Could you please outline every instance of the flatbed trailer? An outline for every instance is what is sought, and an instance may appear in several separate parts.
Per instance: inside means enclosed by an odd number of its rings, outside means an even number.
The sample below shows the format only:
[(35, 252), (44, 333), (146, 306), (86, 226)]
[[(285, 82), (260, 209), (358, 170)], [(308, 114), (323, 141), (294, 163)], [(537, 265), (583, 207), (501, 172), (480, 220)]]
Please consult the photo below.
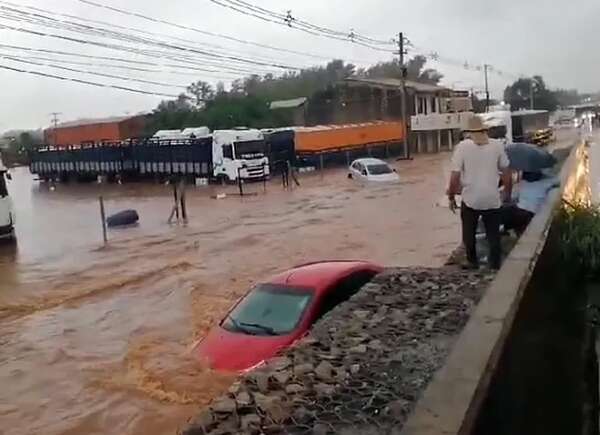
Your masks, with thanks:
[(41, 178), (52, 179), (94, 178), (101, 175), (110, 177), (118, 175), (143, 178), (148, 177), (174, 175), (186, 175), (200, 177), (210, 177), (212, 169), (212, 140), (205, 138), (184, 140), (161, 140), (151, 139), (62, 147), (46, 147), (34, 151), (31, 156), (30, 170)]

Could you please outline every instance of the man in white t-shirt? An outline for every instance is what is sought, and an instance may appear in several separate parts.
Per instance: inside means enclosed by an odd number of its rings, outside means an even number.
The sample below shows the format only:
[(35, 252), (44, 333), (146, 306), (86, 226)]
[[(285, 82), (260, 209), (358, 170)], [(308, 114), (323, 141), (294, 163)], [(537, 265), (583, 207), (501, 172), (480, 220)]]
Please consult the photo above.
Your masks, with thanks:
[[(488, 262), (491, 269), (499, 269), (501, 260), (500, 228), (502, 199), (510, 200), (512, 185), (512, 180), (508, 157), (501, 142), (488, 137), (486, 127), (478, 116), (474, 116), (465, 131), (468, 137), (456, 146), (452, 160), (452, 171), (448, 193), (451, 209), (454, 213), (457, 208), (455, 195), (462, 195), (461, 214), (463, 243), (466, 249), (467, 263), (464, 268), (477, 269), (479, 265), (476, 249), (476, 231), (479, 218), (483, 219), (490, 251)], [(499, 187), (501, 176), (504, 188), (502, 198)]]

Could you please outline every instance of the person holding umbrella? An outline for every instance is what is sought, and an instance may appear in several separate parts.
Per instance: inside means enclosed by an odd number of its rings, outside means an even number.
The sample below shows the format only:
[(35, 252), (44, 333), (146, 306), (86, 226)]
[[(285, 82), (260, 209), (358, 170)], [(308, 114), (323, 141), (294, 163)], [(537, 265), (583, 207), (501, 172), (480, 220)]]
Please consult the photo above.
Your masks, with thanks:
[[(500, 231), (502, 198), (507, 202), (511, 199), (512, 185), (512, 176), (507, 155), (501, 142), (488, 137), (487, 128), (480, 117), (474, 116), (469, 122), (468, 126), (464, 131), (468, 137), (457, 145), (452, 158), (450, 183), (447, 192), (451, 210), (455, 213), (458, 207), (454, 196), (462, 195), (461, 214), (463, 243), (466, 251), (467, 263), (462, 266), (466, 269), (479, 269), (479, 261), (476, 250), (476, 230), (480, 217), (483, 221), (490, 250), (489, 261), (490, 269), (500, 269), (501, 259)], [(502, 192), (503, 198), (499, 189), (500, 177), (504, 188)]]
[(548, 176), (543, 173), (545, 169), (553, 167), (557, 162), (556, 158), (546, 151), (534, 145), (523, 143), (516, 143), (505, 146), (511, 169), (522, 172), (521, 180), (518, 186), (518, 201), (502, 208), (502, 220), (505, 230), (513, 230), (520, 236), (525, 230), (534, 216), (542, 206), (549, 192), (560, 185), (559, 179), (555, 176)]

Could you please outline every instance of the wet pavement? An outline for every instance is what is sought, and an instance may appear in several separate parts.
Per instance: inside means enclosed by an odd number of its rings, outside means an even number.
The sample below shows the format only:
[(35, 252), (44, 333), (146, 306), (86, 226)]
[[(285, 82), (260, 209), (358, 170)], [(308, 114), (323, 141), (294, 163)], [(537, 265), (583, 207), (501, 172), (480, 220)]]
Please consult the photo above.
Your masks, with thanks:
[[(459, 219), (445, 208), (437, 205), (446, 188), (449, 154), (420, 156), (412, 161), (394, 162), (402, 181), (395, 185), (365, 186), (348, 179), (343, 168), (301, 176), (302, 187), (286, 192), (273, 180), (264, 194), (262, 183), (246, 187), (257, 194), (240, 199), (233, 187), (190, 188), (188, 192), (189, 225), (167, 225), (172, 205), (172, 192), (170, 186), (145, 184), (105, 185), (57, 185), (55, 190), (35, 181), (25, 168), (15, 170), (9, 188), (16, 205), (18, 248), (1, 247), (0, 257), (0, 433), (7, 435), (34, 434), (153, 434), (174, 433), (204, 404), (231, 384), (231, 377), (200, 368), (189, 352), (194, 343), (250, 285), (275, 272), (309, 260), (364, 258), (392, 266), (440, 266), (459, 241)], [(104, 195), (108, 213), (135, 207), (142, 218), (138, 227), (109, 232), (109, 245), (103, 247), (97, 196)], [(210, 197), (225, 190), (232, 194), (220, 201)]]

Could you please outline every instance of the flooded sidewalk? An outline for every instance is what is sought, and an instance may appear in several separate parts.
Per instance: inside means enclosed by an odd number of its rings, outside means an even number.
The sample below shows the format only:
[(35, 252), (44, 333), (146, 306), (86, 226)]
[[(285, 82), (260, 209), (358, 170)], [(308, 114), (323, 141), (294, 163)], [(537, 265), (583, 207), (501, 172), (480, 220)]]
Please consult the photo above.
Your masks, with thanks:
[[(302, 187), (287, 192), (273, 179), (264, 194), (262, 184), (246, 186), (257, 194), (241, 198), (234, 195), (235, 187), (224, 188), (231, 195), (221, 200), (211, 199), (222, 187), (189, 188), (188, 201), (189, 225), (167, 225), (172, 205), (172, 192), (169, 186), (145, 184), (105, 185), (57, 185), (55, 190), (36, 183), (25, 168), (13, 171), (14, 181), (9, 187), (17, 210), (18, 249), (3, 247), (0, 253), (0, 425), (6, 435), (43, 434), (173, 434), (198, 408), (229, 387), (231, 378), (200, 369), (188, 350), (248, 287), (273, 273), (304, 262), (325, 259), (367, 259), (391, 266), (440, 266), (459, 241), (459, 218), (437, 204), (443, 195), (448, 173), (449, 154), (438, 154), (393, 163), (401, 177), (400, 185), (365, 186), (348, 179), (344, 168), (301, 176)], [(137, 208), (142, 220), (137, 228), (109, 232), (109, 245), (103, 248), (97, 197), (103, 194), (109, 213), (129, 208)]]

